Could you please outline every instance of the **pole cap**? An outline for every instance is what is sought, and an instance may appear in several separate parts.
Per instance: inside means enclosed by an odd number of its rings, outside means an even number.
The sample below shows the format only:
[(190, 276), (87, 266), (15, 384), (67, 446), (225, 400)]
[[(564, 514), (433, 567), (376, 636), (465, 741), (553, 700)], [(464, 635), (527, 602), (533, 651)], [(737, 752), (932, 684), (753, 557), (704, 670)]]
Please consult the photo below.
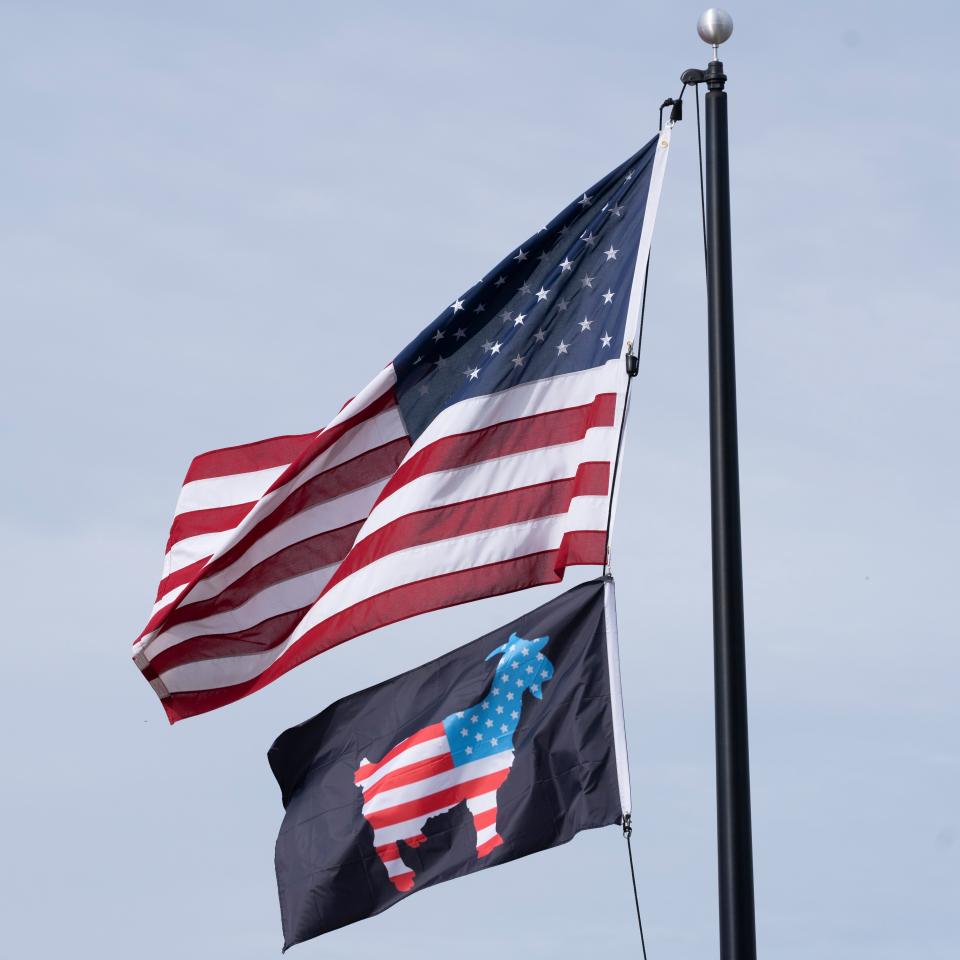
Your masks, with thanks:
[(729, 39), (733, 31), (733, 19), (727, 11), (719, 8), (710, 8), (699, 17), (697, 27), (698, 34), (703, 41), (713, 46), (714, 50)]

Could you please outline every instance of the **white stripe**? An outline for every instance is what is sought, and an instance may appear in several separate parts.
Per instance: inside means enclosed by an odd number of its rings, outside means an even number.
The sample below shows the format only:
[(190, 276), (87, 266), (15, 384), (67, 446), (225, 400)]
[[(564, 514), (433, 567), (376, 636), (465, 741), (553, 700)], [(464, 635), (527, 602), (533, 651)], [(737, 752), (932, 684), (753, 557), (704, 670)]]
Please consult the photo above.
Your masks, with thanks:
[(497, 829), (495, 824), (493, 824), (481, 829), (477, 832), (476, 845), (478, 849), (480, 847), (486, 842), (497, 835)]
[(187, 512), (242, 504), (258, 500), (284, 471), (288, 465), (283, 465), (254, 471), (192, 481), (185, 484), (181, 489), (175, 511), (175, 516)]
[(497, 795), (498, 791), (494, 790), (476, 797), (468, 798), (466, 802), (469, 810), (474, 816), (497, 807)]
[(157, 601), (151, 611), (150, 618), (156, 615), (156, 613), (171, 603), (185, 590), (188, 585), (186, 582), (169, 591)]
[(410, 867), (408, 866), (399, 857), (389, 860), (382, 861), (387, 871), (389, 877), (394, 877), (401, 874), (412, 872)]
[(449, 750), (447, 737), (444, 733), (442, 736), (415, 744), (405, 750), (380, 767), (368, 777), (356, 783), (364, 792), (389, 773), (418, 761), (443, 754)]
[(444, 437), (471, 432), (506, 421), (537, 415), (589, 403), (599, 393), (617, 392), (622, 389), (624, 365), (623, 359), (614, 357), (603, 365), (521, 384), (498, 392), (465, 399), (442, 410), (417, 439), (405, 459), (409, 459), (423, 448)]
[(513, 750), (504, 750), (443, 772), (439, 774), (379, 793), (363, 805), (362, 810), (364, 816), (415, 800), (423, 798), (453, 786), (512, 767), (514, 755)]
[(614, 740), (614, 747), (621, 807), (624, 816), (631, 813), (631, 801), (629, 767), (622, 698), (615, 591), (613, 579), (605, 581), (604, 593), (605, 634)]
[(196, 535), (183, 539), (174, 544), (166, 555), (163, 578), (197, 561), (213, 555), (222, 547), (233, 534), (233, 530), (228, 530)]
[(553, 445), (447, 470), (425, 474), (406, 484), (375, 506), (358, 534), (357, 543), (384, 526), (410, 513), (557, 480), (573, 477), (579, 465), (588, 462), (612, 462), (618, 434), (609, 427), (589, 428), (582, 440)]
[(211, 689), (243, 682), (259, 675), (310, 628), (353, 604), (397, 586), (439, 575), (542, 551), (557, 549), (567, 530), (605, 530), (607, 496), (576, 497), (567, 513), (464, 535), (455, 539), (419, 545), (380, 558), (337, 584), (314, 605), (283, 644), (262, 653), (207, 660), (172, 667), (161, 676), (170, 693)]

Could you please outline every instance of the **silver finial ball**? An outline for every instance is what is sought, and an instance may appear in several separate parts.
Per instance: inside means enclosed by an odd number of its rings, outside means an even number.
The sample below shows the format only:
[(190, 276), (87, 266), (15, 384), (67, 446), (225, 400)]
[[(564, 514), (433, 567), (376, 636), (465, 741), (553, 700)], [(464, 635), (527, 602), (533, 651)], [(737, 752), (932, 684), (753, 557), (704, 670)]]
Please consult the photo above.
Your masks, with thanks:
[(733, 21), (731, 16), (727, 11), (717, 8), (709, 8), (699, 18), (697, 26), (698, 34), (703, 41), (716, 47), (728, 40), (733, 33)]

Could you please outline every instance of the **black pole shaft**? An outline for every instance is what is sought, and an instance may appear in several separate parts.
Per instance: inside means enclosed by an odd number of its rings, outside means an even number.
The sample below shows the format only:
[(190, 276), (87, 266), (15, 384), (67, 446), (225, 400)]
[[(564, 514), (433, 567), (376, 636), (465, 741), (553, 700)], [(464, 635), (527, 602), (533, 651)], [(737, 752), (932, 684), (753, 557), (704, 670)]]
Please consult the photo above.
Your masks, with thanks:
[(720, 931), (721, 960), (755, 960), (756, 955), (743, 598), (732, 280), (727, 106), (722, 63), (713, 60), (706, 72), (706, 196), (712, 535), (717, 801)]

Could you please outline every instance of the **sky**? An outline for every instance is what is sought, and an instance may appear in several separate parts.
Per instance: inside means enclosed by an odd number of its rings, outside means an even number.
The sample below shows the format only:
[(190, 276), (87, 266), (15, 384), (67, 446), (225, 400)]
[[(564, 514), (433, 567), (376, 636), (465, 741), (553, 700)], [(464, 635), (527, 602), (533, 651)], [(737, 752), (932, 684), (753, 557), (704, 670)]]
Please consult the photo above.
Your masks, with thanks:
[[(1, 2), (0, 6), (2, 419), (5, 468), (0, 474), (5, 678), (0, 708), (0, 954), (20, 958), (259, 958), (279, 955), (281, 936), (271, 855), (283, 808), (264, 754), (276, 735), (345, 694), (399, 673), (493, 628), (561, 591), (553, 586), (424, 616), (357, 639), (315, 659), (248, 700), (172, 727), (128, 656), (152, 603), (171, 514), (188, 461), (204, 449), (320, 427), (440, 310), (543, 222), (653, 135), (660, 101), (679, 92), (679, 73), (710, 58), (694, 29), (701, 6), (682, 2), (506, 3)], [(804, 5), (742, 2), (732, 8), (736, 33), (723, 50), (729, 95), (744, 563), (758, 945), (761, 956), (939, 960), (960, 955), (960, 662), (956, 577), (960, 487), (957, 289), (960, 140), (951, 74), (960, 26), (956, 4), (813, 2)], [(640, 898), (650, 960), (688, 960), (718, 953), (705, 313), (694, 110), (688, 111), (675, 133), (652, 253), (643, 353), (634, 392), (614, 550)], [(428, 890), (378, 917), (293, 949), (295, 958), (436, 957), (640, 955), (624, 841), (613, 827), (583, 833), (567, 846)]]

